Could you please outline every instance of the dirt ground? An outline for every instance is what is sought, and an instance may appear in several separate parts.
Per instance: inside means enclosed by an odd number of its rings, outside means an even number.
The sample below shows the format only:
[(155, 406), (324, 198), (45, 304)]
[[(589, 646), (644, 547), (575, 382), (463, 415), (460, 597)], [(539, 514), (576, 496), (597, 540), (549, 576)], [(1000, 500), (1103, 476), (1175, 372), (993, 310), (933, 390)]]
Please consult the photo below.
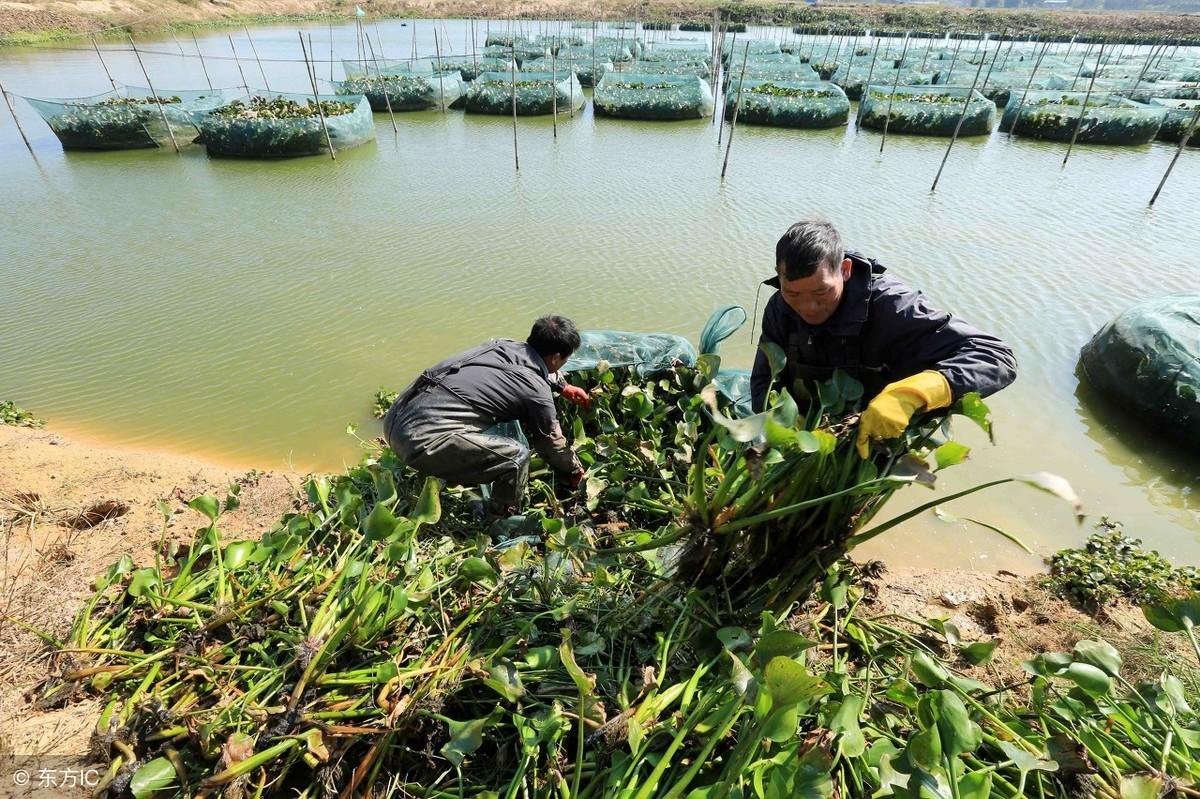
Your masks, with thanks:
[[(239, 473), (176, 455), (100, 447), (67, 439), (51, 431), (0, 426), (0, 770), (6, 756), (87, 755), (89, 737), (101, 708), (92, 700), (55, 710), (38, 711), (25, 694), (48, 673), (49, 649), (30, 627), (61, 641), (67, 634), (72, 620), (90, 593), (92, 581), (126, 552), (137, 562), (150, 563), (161, 540), (190, 540), (203, 518), (185, 506), (187, 500), (207, 492), (222, 498), (231, 482), (241, 483), (241, 507), (220, 520), (229, 538), (256, 538), (293, 505), (304, 475), (278, 472)], [(1135, 608), (1110, 608), (1102, 621), (1090, 617), (1044, 591), (1035, 579), (1007, 573), (895, 570), (880, 576), (860, 613), (924, 619), (947, 616), (966, 640), (1001, 639), (992, 665), (963, 670), (970, 675), (997, 685), (1022, 681), (1019, 661), (1039, 652), (1070, 649), (1078, 639), (1100, 635), (1120, 646), (1149, 641), (1153, 634)], [(158, 502), (165, 501), (170, 512), (165, 524)]]

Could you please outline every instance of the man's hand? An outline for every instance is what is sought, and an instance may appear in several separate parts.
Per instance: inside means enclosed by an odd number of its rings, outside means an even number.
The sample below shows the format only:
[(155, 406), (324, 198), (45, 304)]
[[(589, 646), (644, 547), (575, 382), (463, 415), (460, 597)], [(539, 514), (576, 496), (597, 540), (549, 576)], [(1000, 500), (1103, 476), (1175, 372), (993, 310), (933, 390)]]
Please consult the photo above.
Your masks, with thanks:
[(579, 469), (570, 475), (568, 479), (568, 485), (572, 491), (578, 490), (579, 487), (583, 481), (586, 474), (585, 470)]
[(565, 385), (561, 392), (563, 397), (575, 405), (586, 409), (591, 407), (591, 397), (585, 389), (572, 385)]
[(869, 453), (869, 441), (896, 438), (906, 430), (915, 412), (923, 410), (932, 410), (949, 406), (952, 400), (952, 392), (946, 379), (940, 372), (928, 370), (888, 385), (871, 401), (861, 417), (856, 444), (859, 455), (865, 459)]

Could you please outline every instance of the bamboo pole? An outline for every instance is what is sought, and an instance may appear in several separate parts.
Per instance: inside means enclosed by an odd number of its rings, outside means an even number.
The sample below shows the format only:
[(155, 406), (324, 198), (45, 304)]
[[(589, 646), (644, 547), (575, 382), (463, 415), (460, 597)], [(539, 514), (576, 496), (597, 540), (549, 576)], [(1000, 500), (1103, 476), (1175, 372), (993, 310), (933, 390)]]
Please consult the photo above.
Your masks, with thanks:
[(181, 152), (170, 124), (165, 113), (162, 103), (153, 85), (132, 37), (128, 36), (129, 41), (133, 50), (152, 96), (160, 114), (161, 119), (167, 131), (174, 148), (177, 154)]
[(737, 94), (735, 102), (734, 113), (731, 119), (731, 127), (730, 136), (726, 145), (726, 149), (721, 172), (721, 180), (723, 181), (725, 177), (735, 131), (737, 118), (740, 107), (749, 48), (749, 41), (745, 46), (743, 62), (740, 80)]
[(1196, 129), (1198, 121), (1200, 123), (1200, 105), (1198, 105), (1186, 131), (1181, 138), (1176, 151), (1168, 167), (1149, 202), (1149, 206), (1152, 208), (1182, 152)]
[[(717, 145), (719, 149), (721, 147), (723, 135), (723, 126), (725, 115), (725, 108), (727, 101), (727, 96), (726, 100), (722, 102), (720, 110), (721, 117), (718, 126), (718, 140)], [(737, 33), (735, 32), (731, 41), (731, 57), (736, 45)], [(723, 67), (723, 43), (722, 45), (721, 62)], [(727, 95), (727, 91), (723, 93)]]
[[(889, 96), (881, 142), (880, 153), (883, 152), (884, 147), (890, 122), (890, 113), (898, 83), (901, 70), (897, 69), (890, 95)], [(906, 36), (902, 50), (900, 61), (902, 64), (907, 53), (908, 42), (908, 38)], [(869, 86), (867, 90), (869, 93)]]
[(203, 55), (195, 34), (193, 31), (192, 36), (196, 50), (198, 56), (210, 91), (213, 91), (213, 85), (206, 67)]
[(1028, 81), (1017, 107), (1015, 116), (1009, 128), (1008, 135), (1011, 137), (1019, 123), (1021, 112), (1033, 81), (1039, 67), (1050, 45), (1048, 40), (1043, 46), (1035, 62), (1034, 68), (1030, 74)]
[(264, 82), (264, 86), (268, 92), (272, 91), (267, 78), (260, 58), (259, 57), (254, 41), (247, 27), (243, 27), (246, 34), (259, 69)]
[(307, 73), (313, 92), (314, 99), (326, 142), (330, 152), (331, 160), (336, 160), (336, 152), (329, 133), (319, 94), (315, 73), (315, 67), (310, 60), (308, 50), (305, 46), (303, 34), (297, 31), (301, 46)]
[(444, 95), (444, 80), (441, 60), (439, 39), (437, 30), (435, 25), (434, 32), (436, 65), (438, 69), (439, 95), (439, 103), (442, 113), (445, 114), (446, 110), (446, 105)]
[(961, 38), (957, 38), (950, 66), (947, 72), (945, 83), (948, 85), (952, 82), (952, 74), (955, 66), (962, 40)]
[(1131, 99), (1136, 92), (1141, 82), (1149, 70), (1154, 57), (1156, 47), (1152, 46), (1146, 61), (1133, 86), (1129, 93)]
[(517, 133), (517, 101), (515, 83), (516, 68), (515, 51), (515, 36), (510, 41), (511, 61), (510, 65), (511, 71), (511, 84), (510, 82), (513, 129), (514, 161), (516, 170), (519, 174), (519, 157)]
[(552, 79), (551, 84), (552, 106), (552, 121), (553, 139), (557, 141), (557, 93), (556, 70), (556, 55), (553, 48), (551, 52), (552, 66)]
[(855, 130), (856, 136), (861, 127), (861, 120), (863, 112), (864, 102), (867, 98), (869, 94), (871, 82), (880, 44), (880, 39), (876, 37), (875, 46), (869, 68), (867, 79), (863, 86), (856, 111), (856, 126)]
[(242, 80), (242, 85), (247, 94), (250, 95), (248, 84), (241, 66), (235, 46), (231, 36), (227, 34), (227, 38), (231, 47), (238, 70)]
[(1097, 67), (1090, 80), (1088, 89), (1081, 107), (1068, 149), (1063, 159), (1062, 166), (1065, 167), (1073, 149), (1087, 109), (1087, 104), (1093, 90), (1097, 74), (1100, 72), (1100, 62), (1103, 57), (1104, 47), (1102, 43), (1098, 52), (1097, 63)]
[(121, 93), (117, 86), (98, 47), (95, 37), (93, 36), (91, 39), (94, 49), (113, 90), (120, 97)]
[(334, 79), (334, 30), (332, 20), (329, 25), (329, 54), (330, 82), (332, 83)]
[(9, 94), (4, 88), (2, 83), (0, 83), (0, 92), (4, 97), (5, 102), (12, 118), (24, 143), (36, 162), (36, 155), (21, 125), (17, 116)]
[(384, 96), (386, 106), (394, 133), (398, 134), (398, 128), (389, 96), (387, 84), (379, 65), (374, 48), (368, 36), (367, 43), (369, 49), (372, 62), (375, 66), (377, 78), (382, 92)]
[[(939, 181), (951, 151), (961, 131), (962, 126), (969, 109), (983, 66), (984, 60), (980, 60), (972, 85), (968, 92), (951, 138), (929, 192), (935, 192)], [(984, 86), (986, 87), (987, 80), (985, 77)], [(997, 47), (997, 56), (1000, 51)], [(989, 67), (989, 77), (991, 71)]]

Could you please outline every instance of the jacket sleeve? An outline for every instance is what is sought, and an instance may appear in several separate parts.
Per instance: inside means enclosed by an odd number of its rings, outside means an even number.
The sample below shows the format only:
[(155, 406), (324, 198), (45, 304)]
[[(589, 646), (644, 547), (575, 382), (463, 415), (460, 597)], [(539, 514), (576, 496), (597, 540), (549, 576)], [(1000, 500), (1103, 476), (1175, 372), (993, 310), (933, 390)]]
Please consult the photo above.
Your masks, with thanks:
[(572, 473), (583, 469), (562, 431), (558, 420), (556, 408), (547, 383), (545, 387), (533, 393), (526, 404), (526, 415), (522, 420), (526, 435), (535, 451), (554, 469), (561, 473)]
[[(786, 322), (782, 297), (776, 292), (768, 301), (764, 310), (759, 345), (768, 342), (775, 343), (782, 348), (786, 348), (787, 339)], [(752, 410), (757, 413), (763, 410), (768, 392), (771, 388), (771, 377), (768, 359), (761, 349), (757, 349), (751, 375), (750, 385)]]
[(1016, 359), (1011, 349), (997, 337), (985, 333), (944, 311), (934, 308), (920, 292), (896, 282), (896, 289), (873, 299), (871, 312), (889, 320), (885, 325), (888, 344), (886, 360), (893, 375), (906, 377), (925, 370), (937, 370), (947, 379), (955, 400), (972, 391), (987, 397), (1011, 384), (1016, 378)]

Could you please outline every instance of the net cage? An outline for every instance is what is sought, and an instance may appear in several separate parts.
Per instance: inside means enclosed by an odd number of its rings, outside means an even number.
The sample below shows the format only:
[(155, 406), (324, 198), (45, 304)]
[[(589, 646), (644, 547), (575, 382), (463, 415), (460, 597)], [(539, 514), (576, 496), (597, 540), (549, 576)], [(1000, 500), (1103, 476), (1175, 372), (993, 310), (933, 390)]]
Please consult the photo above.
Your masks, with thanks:
[(1138, 83), (1122, 94), (1135, 101), (1147, 103), (1154, 99), (1176, 99), (1195, 100), (1200, 99), (1200, 83), (1192, 82), (1166, 81), (1159, 81), (1151, 83)]
[(414, 59), (369, 59), (365, 60), (353, 59), (342, 59), (342, 66), (346, 78), (388, 76), (430, 75), (435, 73), (434, 60), (429, 58), (416, 58)]
[(526, 69), (565, 75), (573, 71), (580, 82), (581, 86), (591, 88), (607, 73), (614, 71), (615, 67), (612, 61), (598, 57), (594, 60), (589, 56), (575, 55), (572, 51), (571, 55), (552, 58), (543, 58), (527, 62)]
[(799, 82), (812, 82), (821, 80), (816, 72), (809, 64), (799, 63), (749, 62), (744, 71), (739, 66), (724, 73), (723, 80), (724, 89), (728, 91), (731, 86), (735, 91), (739, 81), (744, 75), (746, 79), (754, 79)]
[[(741, 86), (739, 107), (737, 111), (737, 121), (746, 123), (793, 128), (829, 128), (847, 124), (851, 103), (844, 91), (833, 83), (816, 81), (809, 82), (760, 80), (747, 78)], [(732, 120), (739, 98), (736, 83), (733, 91), (726, 95), (725, 120)]]
[(170, 145), (172, 134), (179, 145), (190, 143), (199, 133), (196, 120), (206, 112), (227, 102), (230, 93), (223, 90), (176, 90), (160, 89), (153, 93), (147, 88), (119, 84), (117, 89), (91, 96), (75, 98), (25, 98), (49, 126), (66, 150), (114, 150), (151, 148)]
[(674, 75), (650, 72), (614, 73), (605, 76), (595, 88), (593, 102), (597, 114), (631, 119), (654, 120), (674, 120), (695, 119), (712, 116), (714, 108), (714, 98), (709, 84), (701, 77), (690, 75)]
[(731, 63), (740, 63), (744, 56), (760, 56), (780, 53), (779, 45), (776, 41), (761, 39), (751, 39), (739, 38), (735, 41), (729, 39), (722, 48), (722, 56), (728, 66)]
[(516, 114), (521, 115), (540, 115), (553, 114), (556, 107), (559, 114), (581, 110), (586, 101), (579, 80), (574, 73), (553, 74), (540, 72), (520, 72), (515, 75), (491, 72), (482, 74), (467, 87), (465, 109), (472, 113), (497, 114), (512, 114), (515, 89)]
[(464, 82), (458, 70), (421, 75), (415, 74), (366, 76), (349, 78), (334, 84), (336, 94), (340, 96), (362, 95), (366, 97), (373, 111), (415, 111), (456, 107), (464, 94)]
[(1078, 126), (1077, 143), (1139, 145), (1153, 141), (1167, 114), (1167, 107), (1141, 103), (1110, 93), (1092, 94), (1089, 98), (1085, 92), (1042, 91), (1029, 93), (1024, 99), (1014, 94), (1005, 108), (1001, 123), (1001, 130), (1020, 136), (1070, 142)]
[(325, 131), (336, 150), (345, 150), (374, 139), (376, 130), (370, 104), (364, 95), (319, 95), (320, 112), (312, 95), (255, 90), (250, 94), (210, 111), (199, 118), (200, 138), (210, 155), (233, 157), (262, 158), (296, 157), (328, 153)]
[(501, 45), (490, 45), (484, 47), (482, 54), (486, 57), (510, 60), (515, 60), (519, 67), (529, 60), (545, 57), (549, 55), (549, 49), (545, 47), (528, 46), (513, 48)]
[(960, 136), (988, 135), (991, 131), (996, 120), (996, 105), (979, 92), (965, 87), (905, 86), (894, 87), (872, 83), (862, 98), (860, 123), (863, 127), (880, 130), (904, 134), (939, 136), (953, 136), (962, 116)]
[[(841, 87), (850, 100), (860, 101), (868, 80), (874, 84), (891, 86), (896, 79), (897, 70), (892, 68), (881, 68), (877, 62), (872, 70), (869, 59), (857, 60), (853, 63), (838, 68), (830, 80)], [(927, 86), (933, 84), (936, 74), (931, 72), (919, 73), (907, 69), (900, 72), (899, 85), (910, 86)]]
[[(1162, 123), (1157, 135), (1158, 140), (1173, 142), (1179, 142), (1191, 126), (1200, 109), (1200, 99), (1153, 98), (1149, 104), (1153, 106), (1160, 106), (1167, 109)], [(1194, 129), (1188, 141), (1188, 146), (1195, 147), (1200, 147), (1200, 137)]]
[(1031, 82), (1031, 73), (1016, 71), (994, 71), (989, 75), (985, 73), (981, 78), (981, 82), (986, 79), (986, 83), (980, 87), (981, 93), (996, 104), (1000, 108), (1004, 108), (1013, 92), (1019, 97), (1026, 89), (1033, 90), (1041, 90), (1047, 88), (1053, 76), (1032, 76)]
[(445, 56), (440, 59), (435, 59), (436, 70), (444, 72), (457, 71), (464, 82), (471, 82), (484, 72), (497, 72), (510, 73), (514, 66), (514, 60), (508, 57), (470, 56)]

